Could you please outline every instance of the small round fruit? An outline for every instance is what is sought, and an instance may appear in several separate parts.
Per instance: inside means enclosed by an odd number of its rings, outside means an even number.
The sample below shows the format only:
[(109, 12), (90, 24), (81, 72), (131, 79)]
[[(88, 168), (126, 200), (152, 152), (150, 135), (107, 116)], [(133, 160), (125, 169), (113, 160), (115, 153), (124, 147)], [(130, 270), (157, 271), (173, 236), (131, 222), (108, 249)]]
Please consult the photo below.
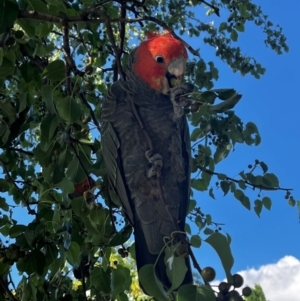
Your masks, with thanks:
[(242, 291), (243, 296), (248, 297), (252, 294), (252, 289), (249, 287), (244, 287)]
[(14, 34), (17, 39), (22, 39), (24, 36), (24, 32), (20, 30), (17, 30), (17, 32), (16, 30)]
[(221, 282), (218, 287), (220, 292), (224, 294), (228, 292), (230, 288), (231, 285), (229, 283), (225, 282)]
[(191, 106), (191, 112), (194, 113), (198, 111), (200, 107), (200, 104), (198, 103), (193, 103)]
[(216, 276), (216, 272), (215, 272), (214, 268), (210, 267), (208, 267), (204, 268), (201, 272), (201, 275), (204, 281), (206, 282), (210, 282), (214, 280)]
[(238, 274), (234, 274), (233, 277), (233, 285), (235, 288), (239, 288), (243, 285), (244, 281), (244, 280), (242, 276)]
[(8, 246), (9, 250), (14, 251), (14, 250), (18, 250), (20, 248), (15, 244), (13, 243)]

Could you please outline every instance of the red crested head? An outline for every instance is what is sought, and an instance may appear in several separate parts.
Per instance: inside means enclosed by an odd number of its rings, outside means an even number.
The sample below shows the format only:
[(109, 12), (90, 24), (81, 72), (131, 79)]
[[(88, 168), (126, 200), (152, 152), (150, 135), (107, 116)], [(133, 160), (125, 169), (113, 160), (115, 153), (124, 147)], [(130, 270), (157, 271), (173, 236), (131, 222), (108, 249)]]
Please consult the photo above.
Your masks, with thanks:
[(173, 37), (170, 33), (156, 34), (158, 33), (149, 33), (146, 40), (142, 42), (135, 52), (135, 56), (133, 68), (134, 72), (145, 82), (152, 88), (164, 94), (168, 94), (171, 86), (170, 78), (173, 77), (177, 80), (181, 80), (185, 72), (186, 63), (188, 55), (185, 47), (182, 42)]

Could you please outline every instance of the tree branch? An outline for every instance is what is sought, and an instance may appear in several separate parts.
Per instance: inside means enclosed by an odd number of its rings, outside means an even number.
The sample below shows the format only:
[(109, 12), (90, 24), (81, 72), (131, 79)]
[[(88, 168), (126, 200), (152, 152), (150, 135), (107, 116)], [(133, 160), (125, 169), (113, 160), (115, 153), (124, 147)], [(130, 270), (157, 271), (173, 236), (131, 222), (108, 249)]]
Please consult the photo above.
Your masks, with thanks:
[(93, 121), (97, 128), (100, 134), (101, 134), (100, 128), (101, 129), (100, 125), (96, 117), (92, 108), (86, 99), (84, 94), (83, 93), (79, 93), (79, 95), (82, 101), (89, 110)]
[(18, 301), (12, 293), (5, 282), (1, 276), (0, 279), (0, 285), (7, 294), (10, 300), (13, 301)]
[(220, 16), (220, 9), (217, 7), (209, 3), (204, 0), (201, 0), (199, 1), (203, 3), (212, 9), (213, 9), (215, 13), (219, 18)]
[(16, 151), (23, 153), (29, 156), (34, 156), (33, 152), (28, 151), (18, 148), (13, 147), (9, 147), (8, 149), (7, 147), (7, 150)]
[[(289, 188), (273, 187), (269, 187), (262, 185), (256, 185), (246, 180), (242, 179), (246, 185), (250, 186), (255, 189), (265, 190), (278, 191), (278, 190), (285, 191), (290, 191), (294, 189)], [(199, 167), (198, 168), (203, 172), (208, 173), (208, 174), (217, 176), (221, 175), (221, 173), (213, 172), (205, 168)], [(226, 180), (231, 181), (237, 183), (240, 181), (241, 180), (239, 180), (226, 176)]]
[(133, 19), (127, 19), (119, 18), (111, 19), (111, 22), (118, 22), (133, 23), (143, 21), (150, 21), (159, 25), (166, 30), (172, 34), (172, 36), (182, 42), (185, 47), (194, 55), (196, 56), (200, 56), (199, 52), (194, 49), (186, 42), (173, 31), (171, 27), (170, 27), (163, 21), (151, 16), (145, 16), (141, 17)]
[[(111, 23), (117, 22), (130, 23), (134, 23), (144, 21), (150, 21), (160, 26), (171, 33), (175, 38), (182, 42), (187, 49), (195, 56), (200, 56), (199, 52), (194, 49), (186, 42), (181, 38), (163, 21), (151, 16), (144, 16), (133, 19), (120, 18), (116, 18), (110, 19), (108, 15), (104, 11), (98, 10), (94, 8), (87, 8), (80, 16), (59, 17), (43, 13), (38, 13), (34, 11), (19, 11), (19, 18), (32, 19), (43, 21), (46, 21), (54, 23), (58, 23), (63, 24), (73, 22), (101, 23), (105, 23), (107, 27), (107, 33), (116, 57), (116, 63), (118, 67), (118, 71), (121, 78), (125, 78), (124, 73), (121, 66), (120, 59), (117, 59), (119, 55), (119, 50), (115, 42), (113, 31), (111, 27)], [(96, 19), (87, 19), (88, 14), (95, 14), (100, 18)]]

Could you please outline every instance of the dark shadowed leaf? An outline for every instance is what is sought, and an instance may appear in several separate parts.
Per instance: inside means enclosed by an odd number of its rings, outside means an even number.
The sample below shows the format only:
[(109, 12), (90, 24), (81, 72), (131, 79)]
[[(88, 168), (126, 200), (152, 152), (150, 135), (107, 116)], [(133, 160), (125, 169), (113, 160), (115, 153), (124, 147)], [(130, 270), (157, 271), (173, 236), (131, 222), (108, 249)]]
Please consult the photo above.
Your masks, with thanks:
[(82, 114), (80, 105), (71, 96), (67, 96), (67, 97), (60, 99), (56, 100), (56, 107), (60, 117), (67, 122), (70, 123), (77, 121), (81, 115)]
[(44, 70), (42, 75), (46, 77), (51, 80), (58, 81), (62, 80), (64, 79), (66, 75), (65, 70), (65, 65), (64, 61), (60, 60), (56, 60), (52, 62), (44, 69)]
[(66, 255), (67, 253), (67, 259), (70, 264), (77, 267), (79, 265), (80, 261), (80, 248), (78, 244), (76, 242), (72, 241), (68, 249)]
[(96, 265), (92, 271), (91, 270), (90, 280), (91, 282), (99, 292), (104, 293), (110, 293), (111, 291), (111, 275), (110, 277), (111, 270), (109, 269), (108, 268), (105, 272), (104, 269), (101, 267), (97, 266)]

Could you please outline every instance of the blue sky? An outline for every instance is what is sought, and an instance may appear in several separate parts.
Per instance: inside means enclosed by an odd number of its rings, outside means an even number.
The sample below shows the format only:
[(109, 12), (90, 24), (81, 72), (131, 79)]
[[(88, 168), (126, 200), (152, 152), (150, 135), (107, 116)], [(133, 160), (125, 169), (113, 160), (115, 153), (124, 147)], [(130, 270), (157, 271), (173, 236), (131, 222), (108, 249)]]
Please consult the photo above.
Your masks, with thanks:
[[(234, 74), (226, 64), (215, 59), (215, 50), (203, 44), (202, 39), (192, 38), (187, 41), (195, 48), (200, 47), (201, 56), (207, 61), (213, 60), (219, 69), (220, 79), (215, 84), (215, 88), (234, 88), (244, 96), (235, 109), (236, 114), (245, 122), (252, 121), (258, 126), (262, 139), (261, 145), (254, 147), (237, 145), (235, 151), (225, 160), (217, 165), (216, 171), (226, 173), (232, 177), (237, 177), (239, 172), (258, 159), (267, 163), (269, 170), (278, 176), (282, 187), (294, 188), (293, 193), (296, 200), (300, 200), (300, 162), (299, 158), (300, 148), (300, 129), (299, 112), (300, 108), (298, 88), (300, 84), (300, 62), (299, 58), (300, 46), (296, 31), (296, 21), (299, 17), (300, 7), (300, 2), (295, 0), (283, 1), (284, 0), (270, 1), (254, 1), (262, 6), (264, 12), (274, 24), (280, 24), (283, 28), (290, 51), (286, 54), (279, 56), (270, 49), (265, 46), (263, 33), (258, 27), (247, 24), (245, 33), (240, 35), (237, 43), (247, 55), (255, 57), (267, 70), (265, 75), (258, 80), (249, 75), (242, 77), (239, 73)], [(197, 194), (197, 201), (204, 213), (211, 213), (215, 221), (225, 223), (223, 230), (232, 236), (232, 249), (235, 259), (233, 273), (251, 267), (257, 268), (262, 265), (276, 262), (287, 254), (300, 259), (300, 228), (297, 209), (288, 206), (284, 197), (284, 192), (264, 192), (260, 195), (272, 197), (273, 205), (271, 211), (263, 210), (260, 220), (253, 211), (249, 212), (231, 195), (223, 197), (221, 192), (216, 194), (217, 200), (213, 200), (206, 194)], [(215, 267), (217, 271), (217, 278), (221, 280), (225, 276), (217, 256), (209, 246), (202, 245), (200, 250), (195, 251), (202, 267), (209, 265)], [(258, 192), (253, 192), (251, 200), (254, 201)], [(201, 10), (199, 19), (203, 14)], [(211, 19), (218, 18), (214, 15)]]

